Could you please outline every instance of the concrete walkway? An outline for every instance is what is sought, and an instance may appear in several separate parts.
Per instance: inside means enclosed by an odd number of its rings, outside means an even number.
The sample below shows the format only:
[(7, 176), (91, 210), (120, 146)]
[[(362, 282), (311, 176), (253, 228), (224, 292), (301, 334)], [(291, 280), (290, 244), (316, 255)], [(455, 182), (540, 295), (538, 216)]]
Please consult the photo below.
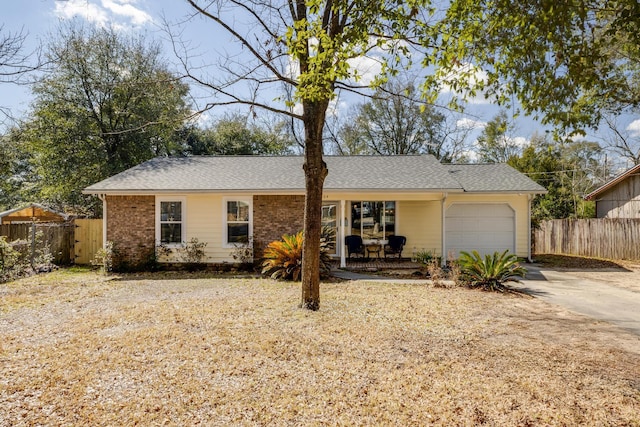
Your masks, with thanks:
[(640, 293), (590, 280), (573, 276), (569, 273), (542, 269), (536, 266), (527, 265), (528, 273), (526, 279), (521, 284), (511, 283), (509, 285), (554, 304), (560, 305), (575, 312), (600, 320), (608, 322), (640, 335)]

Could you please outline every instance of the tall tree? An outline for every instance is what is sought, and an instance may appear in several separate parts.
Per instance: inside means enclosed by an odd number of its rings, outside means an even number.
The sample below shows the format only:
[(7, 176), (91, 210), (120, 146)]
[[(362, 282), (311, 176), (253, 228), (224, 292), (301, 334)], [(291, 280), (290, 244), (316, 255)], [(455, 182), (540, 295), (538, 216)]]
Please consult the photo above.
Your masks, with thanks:
[[(19, 84), (23, 82), (25, 76), (30, 72), (38, 68), (40, 64), (37, 50), (28, 52), (25, 47), (27, 39), (27, 35), (23, 30), (15, 32), (7, 31), (4, 24), (0, 24), (0, 83), (7, 84), (5, 83)], [(13, 118), (10, 110), (0, 105), (0, 119)]]
[(183, 140), (183, 154), (190, 155), (253, 155), (257, 154), (280, 155), (289, 154), (294, 143), (286, 128), (286, 124), (282, 122), (276, 123), (274, 127), (269, 128), (252, 121), (238, 114), (233, 114), (219, 119), (211, 126), (203, 129), (193, 126), (185, 129)]
[(477, 140), (478, 152), (478, 157), (481, 162), (496, 163), (505, 163), (511, 158), (519, 154), (520, 148), (514, 140), (509, 134), (511, 127), (506, 112), (502, 111), (487, 123)]
[(585, 202), (582, 197), (593, 189), (600, 180), (602, 171), (601, 162), (602, 150), (597, 143), (586, 141), (570, 141), (559, 144), (550, 140), (548, 136), (534, 135), (529, 144), (523, 150), (521, 155), (513, 156), (507, 162), (516, 169), (524, 173), (544, 187), (549, 193), (535, 197), (532, 206), (532, 219), (534, 223), (547, 219), (564, 218), (580, 218), (591, 217), (594, 212), (593, 202)]
[(24, 148), (31, 153), (35, 179), (42, 198), (53, 205), (96, 215), (101, 207), (93, 198), (84, 197), (80, 191), (84, 187), (156, 156), (170, 154), (177, 148), (176, 131), (181, 128), (189, 112), (186, 97), (188, 90), (163, 63), (158, 44), (139, 37), (129, 37), (107, 28), (88, 28), (72, 25), (62, 29), (47, 48), (46, 58), (53, 66), (34, 87), (35, 100), (31, 116), (20, 130), (19, 135)]
[[(319, 258), (321, 226), (322, 188), (328, 170), (323, 158), (323, 134), (328, 105), (339, 89), (360, 92), (366, 88), (365, 82), (356, 82), (362, 75), (351, 61), (364, 56), (374, 49), (384, 49), (386, 53), (377, 59), (382, 66), (381, 75), (400, 65), (409, 45), (399, 40), (416, 37), (424, 26), (417, 19), (428, 0), (403, 1), (311, 0), (290, 0), (286, 2), (274, 2), (263, 0), (238, 1), (187, 0), (197, 13), (227, 32), (238, 47), (252, 57), (240, 56), (241, 60), (231, 55), (222, 61), (225, 78), (206, 80), (204, 76), (194, 74), (196, 68), (185, 60), (186, 72), (198, 82), (212, 89), (220, 99), (213, 99), (210, 105), (242, 104), (281, 113), (302, 122), (304, 127), (304, 166), (306, 191), (304, 221), (304, 237), (302, 276), (302, 306), (312, 310), (319, 309)], [(264, 101), (258, 96), (270, 87), (280, 89), (283, 84), (292, 97), (285, 105)], [(234, 89), (234, 82), (240, 82), (252, 89), (248, 94)]]
[(359, 154), (369, 153), (383, 155), (430, 154), (443, 161), (450, 161), (455, 155), (455, 147), (449, 146), (446, 117), (442, 112), (437, 111), (435, 107), (420, 100), (418, 92), (412, 83), (405, 83), (399, 80), (394, 80), (376, 90), (370, 101), (357, 106), (354, 114), (345, 124), (339, 132), (338, 148), (340, 152)]
[[(456, 85), (481, 91), (500, 102), (507, 103), (513, 98), (517, 98), (526, 113), (540, 115), (543, 122), (571, 129), (598, 125), (603, 112), (620, 112), (640, 105), (640, 6), (637, 0), (569, 0), (565, 1), (493, 0), (452, 0), (430, 40), (437, 47), (426, 60), (440, 70), (428, 83), (436, 85), (449, 78)], [(478, 78), (477, 67), (481, 68), (487, 78)]]

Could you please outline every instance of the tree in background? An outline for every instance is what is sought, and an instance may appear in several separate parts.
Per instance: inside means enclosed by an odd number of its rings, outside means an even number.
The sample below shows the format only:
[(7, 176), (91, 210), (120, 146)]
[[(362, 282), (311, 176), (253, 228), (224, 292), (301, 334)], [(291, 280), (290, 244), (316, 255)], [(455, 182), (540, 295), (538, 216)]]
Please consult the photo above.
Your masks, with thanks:
[(451, 162), (461, 157), (464, 138), (457, 138), (460, 134), (459, 129), (450, 125), (447, 115), (436, 107), (423, 101), (413, 83), (400, 80), (393, 80), (378, 88), (368, 102), (358, 105), (340, 127), (334, 139), (336, 150), (339, 154), (366, 154), (387, 155), (432, 154), (441, 162)]
[(270, 128), (254, 122), (249, 122), (247, 118), (236, 113), (219, 119), (211, 126), (203, 129), (193, 126), (186, 128), (183, 138), (183, 155), (283, 155), (290, 154), (294, 143), (291, 136), (287, 131), (286, 124), (280, 121)]
[(510, 159), (520, 153), (521, 149), (509, 134), (512, 127), (505, 111), (501, 111), (500, 113), (487, 123), (477, 140), (477, 153), (479, 162), (494, 163), (506, 163)]
[(573, 141), (560, 144), (553, 142), (548, 136), (534, 135), (529, 144), (523, 150), (521, 155), (511, 157), (508, 162), (514, 168), (527, 175), (546, 189), (549, 193), (542, 195), (536, 196), (532, 204), (532, 219), (534, 223), (547, 219), (564, 218), (588, 218), (593, 216), (595, 207), (592, 202), (583, 201), (583, 196), (587, 194), (598, 185), (602, 171), (601, 163), (602, 151), (597, 143), (585, 141)]
[(101, 205), (92, 197), (85, 197), (80, 193), (84, 187), (159, 155), (168, 155), (178, 150), (177, 131), (182, 127), (189, 112), (187, 100), (188, 88), (165, 66), (157, 43), (149, 42), (142, 37), (129, 37), (107, 28), (88, 28), (72, 25), (61, 30), (46, 49), (46, 58), (53, 66), (34, 86), (35, 99), (31, 115), (16, 134), (22, 150), (31, 154), (30, 162), (33, 168), (32, 183), (39, 191), (39, 199), (59, 208), (81, 213), (98, 214)]
[[(29, 52), (25, 52), (25, 46), (27, 35), (24, 31), (14, 32), (6, 31), (4, 24), (0, 24), (0, 83), (5, 84), (20, 84), (28, 73), (39, 68), (41, 64), (38, 55), (38, 51)], [(11, 112), (0, 105), (0, 119), (13, 119)]]

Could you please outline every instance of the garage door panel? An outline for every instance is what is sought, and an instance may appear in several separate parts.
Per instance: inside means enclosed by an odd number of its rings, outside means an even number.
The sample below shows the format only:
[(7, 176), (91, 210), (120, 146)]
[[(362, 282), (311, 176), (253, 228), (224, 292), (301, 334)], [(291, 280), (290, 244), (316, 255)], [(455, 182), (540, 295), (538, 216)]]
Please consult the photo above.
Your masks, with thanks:
[(452, 204), (446, 212), (445, 234), (447, 251), (452, 251), (458, 256), (460, 251), (468, 251), (477, 250), (481, 255), (508, 250), (515, 253), (515, 213), (509, 205), (505, 204)]

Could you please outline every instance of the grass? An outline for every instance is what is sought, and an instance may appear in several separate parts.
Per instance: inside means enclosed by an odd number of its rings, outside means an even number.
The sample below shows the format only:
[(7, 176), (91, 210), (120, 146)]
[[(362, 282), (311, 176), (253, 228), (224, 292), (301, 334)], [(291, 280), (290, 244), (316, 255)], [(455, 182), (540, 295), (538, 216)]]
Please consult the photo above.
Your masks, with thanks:
[(466, 289), (437, 289), (421, 285), (370, 283), (322, 283), (321, 311), (311, 312), (297, 308), (299, 285), (259, 279), (206, 278), (201, 275), (120, 276), (116, 281), (89, 271), (61, 271), (0, 286), (0, 425), (428, 425), (640, 425), (640, 345), (638, 338), (607, 325), (557, 309), (530, 297), (479, 292)]

